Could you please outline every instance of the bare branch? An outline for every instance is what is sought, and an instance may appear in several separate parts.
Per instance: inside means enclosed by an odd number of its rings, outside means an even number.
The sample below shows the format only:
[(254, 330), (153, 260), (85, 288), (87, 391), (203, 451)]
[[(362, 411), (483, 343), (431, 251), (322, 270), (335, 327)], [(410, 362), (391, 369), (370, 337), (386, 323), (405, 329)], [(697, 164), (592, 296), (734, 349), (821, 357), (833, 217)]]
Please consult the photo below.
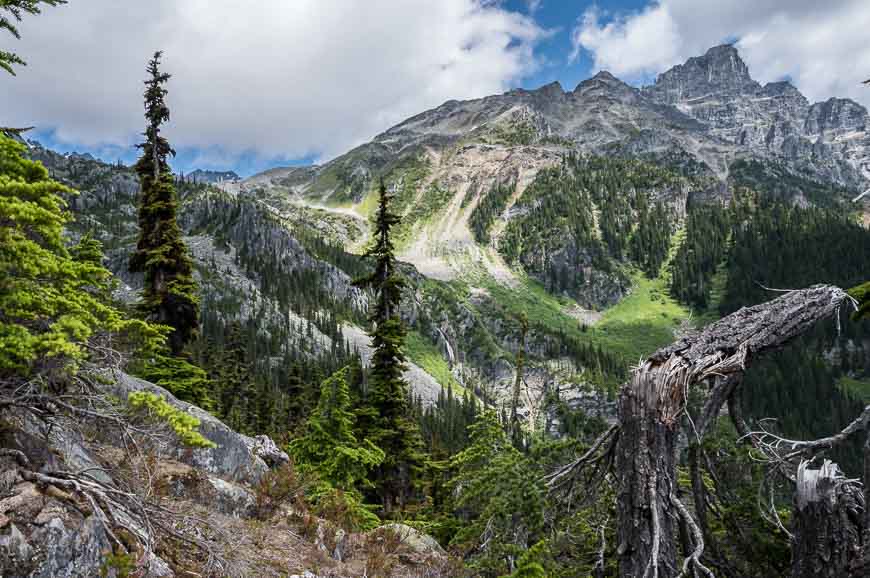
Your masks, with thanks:
[[(865, 431), (870, 421), (870, 405), (867, 405), (859, 416), (838, 433), (830, 436), (813, 440), (793, 440), (782, 437), (764, 429), (749, 432), (742, 437), (752, 438), (753, 442), (758, 444), (781, 459), (789, 459), (799, 455), (832, 448), (842, 443), (856, 433)], [(787, 452), (785, 456), (780, 453), (782, 450)]]
[(5, 456), (14, 458), (17, 462), (22, 468), (30, 468), (30, 462), (26, 455), (22, 452), (18, 450), (6, 448), (0, 448), (0, 456)]
[(647, 578), (652, 571), (652, 578), (658, 578), (659, 554), (662, 539), (661, 530), (661, 526), (659, 518), (659, 509), (657, 503), (658, 494), (657, 481), (658, 472), (654, 468), (650, 474), (648, 490), (649, 495), (653, 534), (652, 539), (651, 555), (642, 578)]
[[(560, 487), (567, 482), (587, 465), (595, 463), (605, 459), (612, 449), (619, 432), (619, 424), (614, 424), (601, 435), (583, 455), (574, 461), (562, 467), (555, 472), (545, 477), (547, 485), (551, 490)], [(604, 447), (604, 451), (598, 451)]]
[(606, 530), (607, 520), (598, 527), (599, 540), (600, 544), (596, 562), (593, 568), (593, 576), (596, 578), (603, 578), (605, 573), (605, 555), (607, 542), (606, 541)]

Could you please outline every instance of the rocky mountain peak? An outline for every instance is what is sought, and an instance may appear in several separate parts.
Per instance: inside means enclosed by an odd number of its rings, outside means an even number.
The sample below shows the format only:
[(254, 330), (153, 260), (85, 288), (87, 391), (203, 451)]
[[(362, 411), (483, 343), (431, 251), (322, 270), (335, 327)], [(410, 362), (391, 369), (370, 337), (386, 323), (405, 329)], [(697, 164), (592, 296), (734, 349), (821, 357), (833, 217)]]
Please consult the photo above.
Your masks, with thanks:
[(606, 70), (602, 70), (592, 77), (592, 79), (596, 79), (602, 82), (611, 82), (615, 81), (620, 83), (622, 82), (613, 75), (613, 74)]
[(692, 65), (705, 72), (707, 76), (707, 82), (712, 85), (741, 87), (747, 85), (755, 85), (755, 81), (751, 77), (747, 66), (740, 56), (737, 49), (732, 45), (721, 45), (710, 48), (703, 56), (690, 59), (686, 65)]
[(831, 98), (825, 101), (813, 104), (810, 108), (807, 116), (805, 128), (808, 134), (815, 135), (831, 131), (865, 131), (868, 116), (867, 109), (861, 105), (849, 99)]
[(869, 117), (865, 108), (852, 100), (835, 98), (811, 105), (796, 87), (784, 80), (761, 85), (751, 77), (747, 66), (733, 45), (720, 45), (709, 49), (704, 55), (691, 58), (661, 74), (653, 85), (641, 89), (644, 95), (659, 104), (671, 106), (704, 124), (711, 136), (747, 149), (760, 156), (772, 156), (778, 160), (800, 164), (807, 158), (814, 158), (813, 168), (821, 179), (828, 179), (850, 186), (863, 187), (870, 172), (870, 136), (866, 129)]
[(804, 98), (798, 89), (787, 80), (770, 82), (763, 86), (762, 91), (765, 95), (772, 96), (798, 96)]
[(240, 179), (239, 175), (233, 171), (221, 171), (197, 169), (187, 174), (187, 178), (193, 182), (214, 184), (225, 181), (236, 181)]
[(654, 99), (669, 104), (701, 97), (714, 93), (724, 92), (737, 94), (754, 92), (760, 88), (759, 84), (751, 78), (748, 68), (733, 45), (720, 45), (709, 49), (703, 56), (689, 58), (684, 64), (678, 65), (659, 75), (654, 85), (645, 89)]
[(620, 100), (627, 101), (635, 100), (639, 95), (639, 90), (627, 84), (607, 71), (600, 71), (594, 76), (579, 83), (573, 92), (574, 95), (580, 97), (589, 97), (602, 96), (615, 97)]
[(585, 87), (597, 85), (616, 86), (629, 86), (606, 70), (601, 70), (593, 76), (579, 83), (575, 89), (575, 92), (580, 91)]
[(554, 81), (538, 88), (533, 91), (535, 93), (548, 98), (559, 97), (563, 95), (564, 91), (561, 85), (558, 81)]

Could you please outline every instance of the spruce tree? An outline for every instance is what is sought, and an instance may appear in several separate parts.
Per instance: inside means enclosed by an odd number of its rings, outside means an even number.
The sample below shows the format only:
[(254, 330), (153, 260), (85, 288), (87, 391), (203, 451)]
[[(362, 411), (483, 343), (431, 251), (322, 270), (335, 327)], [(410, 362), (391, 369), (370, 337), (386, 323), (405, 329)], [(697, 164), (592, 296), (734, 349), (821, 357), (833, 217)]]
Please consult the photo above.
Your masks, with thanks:
[(144, 273), (144, 288), (141, 309), (153, 321), (173, 328), (167, 340), (172, 354), (178, 355), (195, 334), (198, 327), (199, 308), (196, 285), (192, 275), (192, 266), (176, 217), (178, 202), (172, 173), (166, 159), (175, 153), (167, 141), (160, 133), (160, 126), (171, 117), (165, 101), (166, 90), (163, 86), (171, 76), (160, 71), (160, 60), (162, 53), (158, 51), (149, 63), (144, 100), (148, 125), (144, 134), (145, 142), (136, 146), (142, 150), (142, 155), (134, 167), (140, 179), (141, 192), (139, 212), (140, 233), (136, 250), (130, 258), (130, 271)]
[(503, 576), (514, 570), (515, 560), (540, 538), (544, 527), (545, 490), (540, 472), (535, 471), (533, 463), (514, 447), (494, 410), (486, 408), (469, 428), (470, 445), (451, 458), (449, 467), (453, 475), (448, 484), (454, 512), (461, 521), (461, 526), (451, 541), (451, 546), (465, 552), (467, 565), (475, 571), (475, 576)]
[(373, 487), (368, 473), (384, 460), (384, 452), (367, 439), (359, 440), (353, 431), (356, 417), (353, 412), (347, 374), (353, 371), (353, 367), (345, 367), (321, 383), (319, 403), (306, 422), (304, 434), (290, 443), (289, 450), (301, 474), (313, 473), (319, 481), (308, 494), (321, 514), (327, 516), (347, 529), (368, 530), (380, 525), (380, 520), (364, 503), (360, 489)]
[(236, 431), (249, 434), (260, 433), (250, 426), (256, 420), (256, 416), (251, 416), (255, 389), (253, 370), (247, 356), (244, 330), (239, 321), (233, 321), (225, 329), (227, 336), (223, 349), (213, 363), (215, 384), (220, 388), (218, 396), (218, 411), (225, 423)]
[(290, 451), (298, 467), (303, 471), (310, 469), (317, 472), (320, 479), (343, 491), (355, 491), (357, 484), (367, 485), (368, 471), (383, 460), (385, 454), (368, 440), (358, 441), (353, 432), (355, 417), (351, 410), (351, 401), (347, 379), (349, 368), (345, 367), (322, 382), (318, 405), (307, 421), (304, 435), (290, 442)]
[(405, 283), (398, 270), (391, 230), (401, 219), (390, 210), (391, 198), (382, 180), (379, 189), (379, 201), (374, 228), (373, 243), (364, 256), (374, 261), (374, 270), (367, 276), (355, 282), (359, 286), (373, 288), (376, 297), (370, 320), (374, 326), (370, 333), (374, 350), (369, 375), (368, 389), (361, 413), (365, 435), (386, 453), (386, 458), (375, 472), (374, 479), (385, 513), (389, 515), (396, 505), (402, 509), (412, 495), (415, 478), (419, 475), (423, 457), (421, 452), (422, 440), (417, 422), (412, 417), (408, 399), (409, 387), (403, 376), (406, 359), (403, 351), (406, 329), (400, 317), (401, 293)]

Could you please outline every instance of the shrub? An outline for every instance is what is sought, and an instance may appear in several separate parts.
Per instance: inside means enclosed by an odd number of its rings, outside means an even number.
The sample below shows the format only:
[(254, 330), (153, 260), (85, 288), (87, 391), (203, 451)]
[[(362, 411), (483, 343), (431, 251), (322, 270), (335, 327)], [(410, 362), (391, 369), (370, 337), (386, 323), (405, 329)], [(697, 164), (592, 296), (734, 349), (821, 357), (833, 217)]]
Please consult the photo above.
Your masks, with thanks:
[(299, 476), (294, 468), (288, 463), (279, 468), (270, 470), (262, 476), (255, 489), (255, 502), (256, 514), (259, 519), (265, 520), (271, 517), (281, 505), (289, 503), (302, 504), (300, 499), (309, 482), (303, 477)]
[(161, 421), (166, 422), (175, 433), (180, 441), (186, 445), (197, 448), (212, 448), (217, 446), (197, 431), (201, 423), (199, 419), (179, 409), (167, 402), (164, 396), (145, 391), (136, 391), (128, 394), (128, 403), (133, 408), (147, 413), (150, 418)]

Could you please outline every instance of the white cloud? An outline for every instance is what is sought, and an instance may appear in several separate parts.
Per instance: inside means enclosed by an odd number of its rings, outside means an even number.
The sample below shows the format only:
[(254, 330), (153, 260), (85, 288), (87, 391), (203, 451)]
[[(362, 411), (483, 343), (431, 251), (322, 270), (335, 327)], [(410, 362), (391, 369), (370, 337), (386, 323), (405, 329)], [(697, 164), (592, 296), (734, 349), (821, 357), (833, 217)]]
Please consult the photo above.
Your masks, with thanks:
[(76, 0), (63, 7), (46, 9), (41, 16), (28, 18), (21, 26), (22, 39), (13, 46), (29, 63), (15, 77), (1, 77), (0, 105), (6, 124), (56, 128), (56, 139), (91, 146), (135, 143), (144, 125), (141, 91), (146, 61), (155, 49), (165, 50), (164, 69), (174, 75), (168, 86), (172, 119), (166, 133), (176, 147), (216, 148), (229, 157), (253, 150), (264, 156), (334, 156), (407, 117), (451, 99), (472, 98), (503, 91), (536, 68), (533, 46), (545, 34), (531, 19), (484, 0), (388, 1), (344, 2), (340, 0), (147, 0)]
[(870, 90), (860, 85), (861, 81), (870, 78), (870, 46), (867, 42), (867, 31), (870, 27), (870, 3), (865, 0), (730, 0), (659, 0), (637, 12), (612, 15), (602, 14), (595, 8), (588, 10), (579, 20), (572, 34), (574, 51), (587, 50), (592, 54), (595, 68), (607, 69), (630, 80), (636, 80), (664, 70), (693, 56), (702, 54), (711, 46), (728, 41), (735, 41), (754, 78), (764, 83), (789, 77), (810, 100), (819, 100), (834, 96), (848, 96), (870, 106)]
[(571, 60), (575, 60), (582, 48), (593, 53), (596, 66), (603, 67), (608, 66), (610, 71), (617, 75), (634, 75), (658, 71), (674, 61), (678, 53), (678, 32), (667, 6), (653, 5), (640, 12), (630, 15), (617, 15), (605, 24), (601, 22), (603, 15), (597, 7), (588, 9), (581, 19), (581, 24), (572, 31), (573, 50)]

